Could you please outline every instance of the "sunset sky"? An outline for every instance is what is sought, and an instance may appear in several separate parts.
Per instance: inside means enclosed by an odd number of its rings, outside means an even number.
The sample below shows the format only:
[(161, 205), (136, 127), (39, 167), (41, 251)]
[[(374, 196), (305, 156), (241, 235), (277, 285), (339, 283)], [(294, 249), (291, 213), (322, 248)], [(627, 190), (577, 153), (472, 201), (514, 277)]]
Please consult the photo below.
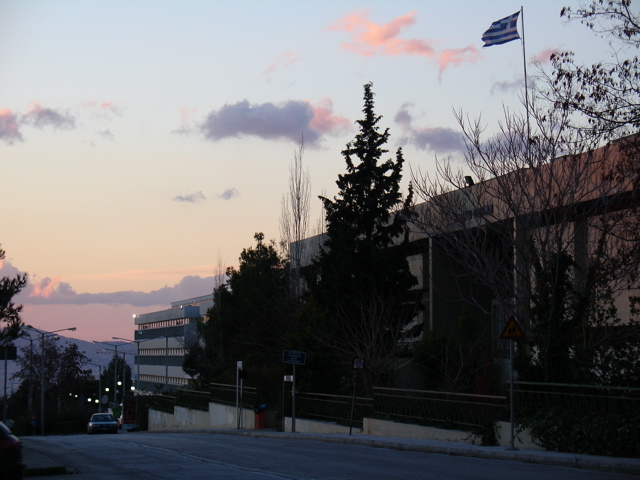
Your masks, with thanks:
[[(68, 336), (89, 340), (109, 340), (112, 336), (133, 338), (133, 314), (165, 309), (173, 301), (211, 293), (219, 265), (236, 265), (241, 249), (254, 245), (253, 234), (262, 231), (268, 239), (278, 239), (281, 199), (287, 188), (289, 167), (299, 140), (304, 136), (304, 161), (311, 175), (313, 225), (321, 213), (317, 195), (335, 195), (337, 175), (346, 171), (340, 152), (356, 132), (354, 122), (361, 117), (363, 85), (371, 81), (382, 128), (390, 127), (390, 150), (403, 146), (406, 160), (405, 185), (413, 168), (433, 169), (435, 156), (460, 160), (463, 143), (452, 111), (461, 109), (473, 119), (481, 115), (488, 135), (496, 131), (504, 108), (522, 109), (518, 96), (523, 94), (523, 62), (521, 41), (482, 49), (481, 35), (493, 22), (519, 10), (521, 2), (462, 0), (446, 2), (408, 1), (337, 1), (91, 0), (0, 0), (0, 143), (1, 201), (0, 244), (7, 253), (0, 276), (29, 273), (29, 285), (16, 300), (24, 305), (23, 322), (48, 331), (75, 326)], [(547, 66), (550, 52), (570, 49), (586, 64), (606, 57), (607, 45), (579, 24), (564, 24), (559, 15), (562, 4), (577, 6), (576, 1), (534, 0), (523, 2), (529, 78), (535, 75), (534, 59)]]

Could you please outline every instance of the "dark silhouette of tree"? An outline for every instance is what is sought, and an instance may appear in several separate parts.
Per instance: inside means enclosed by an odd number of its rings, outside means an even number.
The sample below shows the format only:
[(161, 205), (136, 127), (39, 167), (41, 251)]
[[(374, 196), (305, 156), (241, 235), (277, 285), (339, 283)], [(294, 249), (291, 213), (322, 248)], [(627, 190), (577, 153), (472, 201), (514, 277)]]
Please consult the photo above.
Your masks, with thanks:
[[(23, 289), (27, 282), (27, 274), (17, 275), (13, 278), (5, 277), (0, 278), (0, 324), (5, 324), (0, 326), (0, 345), (9, 345), (11, 341), (17, 337), (22, 326), (20, 315), (22, 309), (22, 305), (15, 305), (12, 299), (16, 295)], [(0, 263), (5, 257), (5, 251), (0, 248)]]
[(347, 168), (346, 173), (337, 176), (338, 195), (332, 199), (321, 197), (326, 213), (326, 239), (319, 254), (306, 274), (307, 284), (314, 302), (325, 315), (324, 325), (307, 325), (322, 343), (334, 352), (339, 363), (350, 369), (353, 357), (365, 358), (367, 386), (388, 383), (393, 375), (407, 327), (414, 318), (415, 312), (412, 303), (406, 303), (408, 291), (417, 281), (410, 271), (406, 258), (407, 217), (412, 199), (411, 188), (407, 198), (403, 199), (400, 186), (404, 161), (401, 148), (396, 151), (395, 159), (382, 159), (388, 151), (384, 148), (390, 136), (388, 129), (380, 131), (379, 123), (382, 118), (374, 113), (374, 96), (371, 83), (364, 86), (364, 118), (357, 121), (359, 132), (342, 152)]
[[(130, 366), (126, 363), (124, 358), (119, 355), (114, 355), (106, 368), (102, 369), (101, 380), (102, 388), (109, 388), (108, 399), (112, 402), (114, 383), (114, 377), (118, 392), (118, 403), (120, 403), (124, 394), (130, 393), (131, 386), (133, 385), (132, 380), (131, 370)], [(122, 385), (117, 386), (117, 382), (122, 382)]]
[(207, 313), (207, 321), (199, 325), (199, 338), (192, 342), (186, 354), (182, 369), (203, 385), (215, 380), (235, 381), (235, 366), (237, 361), (244, 360), (247, 369), (279, 363), (287, 336), (292, 326), (293, 316), (287, 264), (279, 255), (274, 242), (265, 243), (263, 233), (256, 233), (254, 237), (256, 242), (255, 247), (242, 249), (238, 268), (227, 268), (227, 282), (214, 290), (214, 305)]

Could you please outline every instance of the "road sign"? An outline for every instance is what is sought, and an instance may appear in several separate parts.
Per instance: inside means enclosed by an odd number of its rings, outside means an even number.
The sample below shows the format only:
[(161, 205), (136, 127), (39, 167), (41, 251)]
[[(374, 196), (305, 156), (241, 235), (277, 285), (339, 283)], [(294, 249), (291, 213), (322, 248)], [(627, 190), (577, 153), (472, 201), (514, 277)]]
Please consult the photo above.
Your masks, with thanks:
[(292, 364), (303, 365), (306, 363), (306, 353), (297, 351), (289, 350), (285, 350), (283, 353), (283, 362)]
[(521, 340), (525, 338), (524, 332), (516, 320), (512, 315), (507, 322), (503, 331), (499, 338), (502, 340)]

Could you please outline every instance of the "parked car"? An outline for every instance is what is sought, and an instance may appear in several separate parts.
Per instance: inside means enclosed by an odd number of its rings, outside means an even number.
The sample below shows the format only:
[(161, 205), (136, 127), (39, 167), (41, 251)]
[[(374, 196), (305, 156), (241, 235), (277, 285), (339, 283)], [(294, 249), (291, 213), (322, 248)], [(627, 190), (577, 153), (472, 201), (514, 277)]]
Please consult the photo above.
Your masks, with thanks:
[(4, 423), (0, 422), (0, 478), (8, 480), (22, 480), (26, 466), (23, 460), (22, 443), (17, 437), (13, 435), (8, 427)]
[(114, 433), (118, 433), (118, 424), (113, 415), (105, 413), (97, 413), (92, 415), (89, 421), (87, 426), (87, 430), (88, 434), (100, 433), (101, 432)]

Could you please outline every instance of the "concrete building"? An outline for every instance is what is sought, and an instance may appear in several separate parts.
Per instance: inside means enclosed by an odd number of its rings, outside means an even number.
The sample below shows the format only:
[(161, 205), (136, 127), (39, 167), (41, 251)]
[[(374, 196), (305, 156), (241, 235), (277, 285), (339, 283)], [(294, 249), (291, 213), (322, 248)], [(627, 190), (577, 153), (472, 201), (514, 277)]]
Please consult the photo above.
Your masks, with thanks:
[(207, 311), (213, 304), (213, 294), (172, 302), (169, 309), (134, 316), (136, 328), (135, 340), (138, 350), (135, 361), (134, 375), (137, 380), (137, 389), (142, 392), (164, 392), (186, 387), (191, 379), (182, 369), (183, 360), (190, 337), (195, 336), (197, 329), (197, 322), (205, 317)]

